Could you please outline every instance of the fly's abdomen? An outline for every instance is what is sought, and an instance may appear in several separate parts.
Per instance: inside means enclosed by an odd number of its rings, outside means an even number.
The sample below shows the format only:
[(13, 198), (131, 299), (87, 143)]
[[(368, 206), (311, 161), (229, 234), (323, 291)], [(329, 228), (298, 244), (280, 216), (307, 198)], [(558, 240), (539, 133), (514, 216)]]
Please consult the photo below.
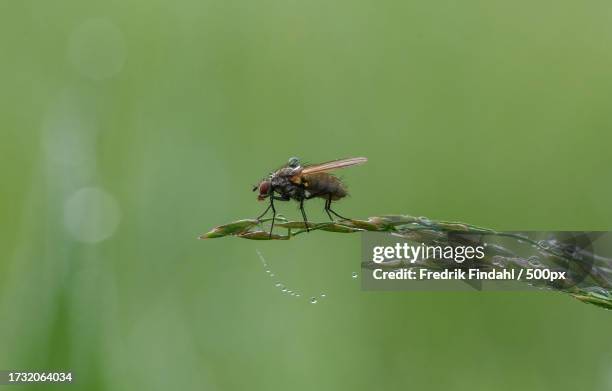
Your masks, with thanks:
[(316, 173), (304, 175), (302, 179), (302, 182), (305, 188), (310, 194), (323, 198), (327, 198), (331, 194), (332, 200), (337, 200), (347, 196), (347, 190), (346, 188), (339, 178), (327, 173), (321, 172), (323, 173)]

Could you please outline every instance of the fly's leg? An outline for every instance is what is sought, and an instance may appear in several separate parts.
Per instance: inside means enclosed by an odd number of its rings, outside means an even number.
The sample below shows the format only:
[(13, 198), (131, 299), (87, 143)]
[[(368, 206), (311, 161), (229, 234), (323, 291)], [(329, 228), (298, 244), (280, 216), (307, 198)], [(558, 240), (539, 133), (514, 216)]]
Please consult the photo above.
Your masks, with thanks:
[[(332, 214), (338, 217), (343, 220), (351, 220), (340, 215), (331, 208), (332, 198), (332, 194), (328, 192), (327, 196), (324, 209), (327, 214), (332, 222), (334, 222), (334, 218), (330, 215)], [(316, 197), (324, 196), (326, 194), (324, 193), (315, 193), (317, 194), (312, 194), (309, 196), (304, 199), (310, 199)]]
[(270, 197), (270, 206), (272, 210), (273, 214), (272, 219), (271, 226), (269, 234), (269, 238), (271, 238), (273, 229), (274, 227), (275, 219), (276, 215), (276, 211), (274, 205), (274, 201), (273, 190)]
[[(332, 199), (332, 194), (329, 194), (327, 204), (327, 211), (329, 216), (329, 212), (330, 212), (336, 216), (343, 220), (351, 220), (349, 219), (344, 217), (335, 212), (331, 207)], [(332, 220), (333, 222), (333, 219)]]
[(260, 220), (263, 216), (265, 216), (270, 209), (272, 205), (270, 203), (263, 213), (256, 218), (256, 220)]
[(305, 213), (304, 206), (304, 197), (301, 197), (300, 201), (300, 205), (299, 207), (302, 214), (304, 223), (306, 227), (307, 232), (309, 232), (309, 227), (307, 218)]
[(274, 188), (271, 188), (270, 199), (270, 206), (269, 206), (272, 210), (273, 211), (273, 215), (271, 223), (271, 229), (270, 227), (269, 237), (271, 238), (274, 226), (276, 214), (276, 211), (274, 205), (274, 200), (285, 201), (291, 200), (290, 199), (290, 198), (286, 196), (275, 196), (274, 193)]
[(346, 221), (351, 220), (347, 218), (342, 216), (337, 213), (330, 207), (329, 210), (331, 213), (343, 220), (348, 220)]
[[(330, 208), (332, 200), (331, 201), (332, 194), (328, 193), (330, 194), (327, 194), (327, 198), (325, 199), (325, 203), (324, 210), (330, 219), (330, 221), (334, 222), (334, 220), (331, 214), (330, 215), (330, 211), (333, 213), (337, 215), (334, 211)], [(325, 193), (316, 193), (310, 195), (305, 198), (308, 199), (312, 199), (310, 198), (325, 196)], [(349, 219), (344, 219), (347, 220)]]
[(334, 222), (334, 220), (331, 214), (329, 209), (331, 204), (331, 195), (329, 195), (327, 199), (325, 201), (325, 205), (324, 209), (330, 219), (330, 221)]
[(273, 195), (273, 189), (268, 197), (270, 201), (268, 206), (261, 215), (260, 215), (255, 219), (260, 221), (262, 217), (266, 215), (269, 210), (272, 209), (273, 214), (269, 236), (271, 237), (273, 228), (275, 222), (276, 212), (274, 204), (274, 200), (285, 201), (289, 201), (290, 199), (289, 197), (285, 196), (277, 196)]

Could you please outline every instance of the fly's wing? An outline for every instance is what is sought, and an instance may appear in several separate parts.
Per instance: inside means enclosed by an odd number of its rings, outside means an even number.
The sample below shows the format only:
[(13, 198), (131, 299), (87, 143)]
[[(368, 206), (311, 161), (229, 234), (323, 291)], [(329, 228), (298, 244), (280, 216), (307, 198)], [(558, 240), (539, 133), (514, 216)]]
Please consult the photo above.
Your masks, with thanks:
[(367, 158), (363, 157), (358, 157), (354, 158), (341, 159), (332, 161), (319, 164), (311, 165), (305, 167), (301, 170), (300, 174), (310, 174), (320, 172), (328, 171), (352, 166), (362, 164), (367, 162)]

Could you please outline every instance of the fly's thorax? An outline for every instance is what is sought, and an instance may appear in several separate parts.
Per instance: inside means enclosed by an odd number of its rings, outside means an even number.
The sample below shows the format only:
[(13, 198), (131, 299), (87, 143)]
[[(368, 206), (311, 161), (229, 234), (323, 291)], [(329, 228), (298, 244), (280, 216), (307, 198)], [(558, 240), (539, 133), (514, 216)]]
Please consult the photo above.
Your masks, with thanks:
[(272, 186), (276, 189), (284, 187), (286, 187), (288, 183), (290, 183), (287, 177), (276, 174), (275, 174), (271, 176), (270, 181)]
[(273, 174), (273, 176), (284, 177), (290, 177), (296, 175), (301, 169), (300, 165), (296, 167), (285, 167), (280, 169)]
[(298, 198), (302, 190), (301, 188), (292, 182), (291, 183), (290, 177), (286, 176), (278, 175), (278, 173), (271, 178), (271, 183), (274, 190), (282, 196), (288, 198)]

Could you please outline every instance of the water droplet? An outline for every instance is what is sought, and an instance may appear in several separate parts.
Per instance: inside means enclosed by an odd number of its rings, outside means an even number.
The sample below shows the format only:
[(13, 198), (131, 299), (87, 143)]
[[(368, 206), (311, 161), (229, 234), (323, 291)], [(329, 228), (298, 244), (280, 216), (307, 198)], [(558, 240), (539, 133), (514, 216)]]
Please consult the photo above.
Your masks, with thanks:
[(278, 288), (283, 288), (283, 284), (282, 284), (278, 282), (274, 285)]
[(274, 273), (270, 273), (270, 277), (274, 277), (276, 275)]
[(317, 303), (317, 299), (315, 297), (311, 297), (310, 302), (311, 304), (315, 304)]
[(322, 298), (326, 298), (326, 294), (325, 293), (321, 293), (320, 296)]
[(289, 294), (293, 294), (294, 293), (290, 290), (285, 291)]
[(295, 294), (296, 297), (299, 297), (302, 296), (298, 293)]
[(358, 277), (358, 273), (357, 272), (353, 272), (352, 274), (352, 278), (355, 279), (359, 278)]
[(296, 296), (296, 293), (295, 292), (291, 292), (291, 296)]
[(287, 292), (287, 289), (286, 288), (282, 288), (281, 291), (283, 292)]
[(265, 270), (266, 273), (269, 273), (272, 272), (268, 269)]

